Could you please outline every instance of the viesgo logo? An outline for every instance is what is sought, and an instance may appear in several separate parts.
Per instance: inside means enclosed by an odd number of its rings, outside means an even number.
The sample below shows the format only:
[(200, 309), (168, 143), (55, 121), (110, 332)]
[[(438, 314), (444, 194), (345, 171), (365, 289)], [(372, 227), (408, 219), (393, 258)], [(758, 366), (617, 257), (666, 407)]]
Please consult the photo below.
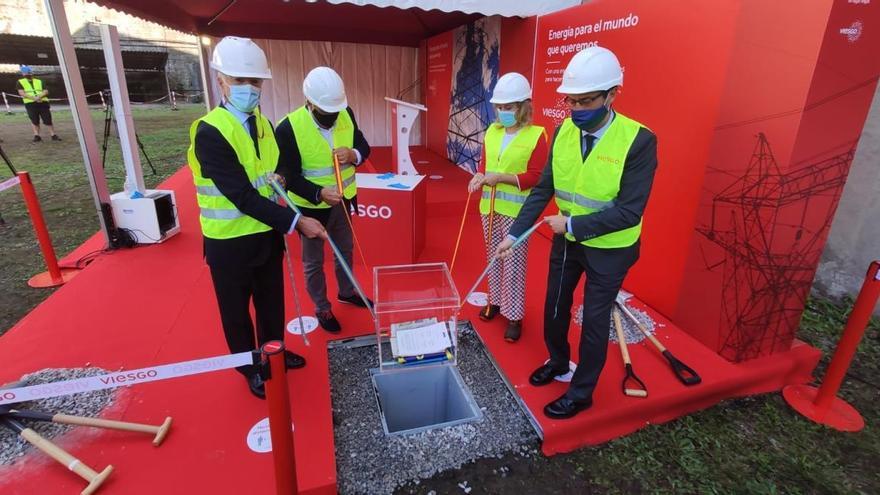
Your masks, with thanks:
[(152, 369), (146, 371), (131, 372), (110, 376), (100, 377), (99, 380), (106, 385), (115, 384), (140, 380), (157, 377), (158, 374), (156, 370)]
[(596, 158), (597, 160), (605, 162), (616, 165), (618, 165), (621, 163), (620, 159), (611, 157), (612, 156), (604, 155), (598, 155)]
[(357, 207), (358, 208), (357, 215), (360, 216), (374, 219), (379, 218), (386, 220), (391, 218), (393, 213), (390, 207), (383, 205), (379, 206), (371, 205), (358, 204)]
[(848, 41), (852, 43), (856, 42), (860, 37), (862, 33), (863, 28), (863, 24), (861, 20), (856, 20), (849, 27), (841, 28), (839, 31), (840, 34), (846, 36)]
[(872, 0), (848, 0), (848, 3), (853, 4), (859, 4), (866, 5), (870, 4), (870, 1)]
[(3, 392), (0, 396), (0, 400), (5, 401), (12, 401), (16, 399), (16, 394), (12, 392)]

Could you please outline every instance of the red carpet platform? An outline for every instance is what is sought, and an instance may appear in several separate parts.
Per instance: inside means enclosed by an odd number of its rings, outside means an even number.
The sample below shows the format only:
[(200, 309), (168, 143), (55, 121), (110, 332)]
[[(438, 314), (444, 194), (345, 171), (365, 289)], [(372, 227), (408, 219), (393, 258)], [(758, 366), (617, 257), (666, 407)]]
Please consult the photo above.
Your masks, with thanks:
[[(24, 374), (45, 368), (95, 366), (109, 370), (130, 369), (218, 355), (226, 352), (208, 270), (201, 257), (201, 242), (190, 172), (184, 168), (163, 185), (177, 192), (182, 233), (162, 244), (102, 255), (0, 338), (0, 383), (16, 380)], [(569, 421), (549, 421), (541, 412), (543, 405), (565, 391), (563, 383), (535, 389), (527, 384), (528, 374), (547, 357), (540, 331), (549, 242), (539, 235), (531, 240), (527, 287), (528, 292), (524, 336), (516, 345), (502, 341), (502, 322), (482, 323), (476, 318), (477, 308), (466, 306), (462, 317), (474, 321), (491, 353), (544, 432), (544, 453), (558, 453), (619, 437), (651, 423), (660, 423), (709, 406), (727, 398), (776, 390), (785, 384), (807, 382), (819, 352), (803, 344), (772, 357), (734, 366), (708, 350), (651, 309), (635, 303), (663, 325), (657, 335), (679, 357), (701, 373), (703, 384), (687, 389), (677, 381), (660, 355), (644, 344), (630, 345), (636, 371), (649, 387), (648, 399), (625, 398), (621, 393), (622, 366), (616, 346), (612, 348), (591, 409)], [(120, 388), (118, 402), (104, 414), (108, 418), (159, 424), (165, 416), (174, 416), (174, 426), (168, 439), (157, 449), (142, 435), (77, 428), (56, 442), (99, 471), (109, 464), (117, 468), (101, 493), (149, 494), (158, 493), (271, 493), (273, 485), (271, 456), (250, 451), (245, 440), (252, 426), (267, 415), (265, 403), (251, 396), (240, 376), (231, 370)], [(307, 368), (289, 372), (299, 484), (303, 493), (336, 493), (336, 477), (326, 344), (329, 336), (320, 330), (310, 334), (312, 345), (306, 349), (298, 336), (287, 335), (286, 344), (309, 359)], [(426, 246), (420, 261), (450, 261), (469, 176), (433, 153), (415, 148), (412, 161), (426, 175), (443, 175), (443, 179), (428, 179), (428, 222)], [(84, 487), (82, 480), (36, 451), (14, 466), (0, 469), (0, 494), (76, 494)], [(486, 263), (474, 200), (454, 275), (459, 291), (466, 292)], [(344, 328), (342, 339), (373, 332), (368, 312), (347, 306), (335, 308)], [(69, 264), (103, 245), (96, 235), (64, 260)], [(388, 170), (389, 150), (376, 148), (370, 161), (378, 172)], [(355, 271), (363, 287), (371, 287), (371, 274), (358, 264)], [(287, 315), (293, 317), (293, 303), (287, 286)], [(298, 250), (298, 240), (291, 238), (291, 249)], [(577, 332), (571, 332), (572, 344), (577, 347)], [(296, 280), (303, 287), (297, 261)], [(308, 315), (310, 303), (302, 301)]]

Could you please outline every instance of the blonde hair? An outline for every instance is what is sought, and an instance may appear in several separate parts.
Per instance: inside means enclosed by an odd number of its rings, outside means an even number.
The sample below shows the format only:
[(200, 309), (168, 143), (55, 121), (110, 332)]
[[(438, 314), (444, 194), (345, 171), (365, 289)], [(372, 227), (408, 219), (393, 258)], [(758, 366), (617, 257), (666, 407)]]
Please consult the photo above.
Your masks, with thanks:
[[(516, 122), (519, 127), (525, 127), (531, 124), (532, 121), (533, 111), (531, 99), (527, 99), (520, 102), (512, 102), (516, 105), (515, 116)], [(495, 105), (496, 109), (496, 118), (494, 122), (500, 125), (500, 120), (497, 114), (497, 105)]]

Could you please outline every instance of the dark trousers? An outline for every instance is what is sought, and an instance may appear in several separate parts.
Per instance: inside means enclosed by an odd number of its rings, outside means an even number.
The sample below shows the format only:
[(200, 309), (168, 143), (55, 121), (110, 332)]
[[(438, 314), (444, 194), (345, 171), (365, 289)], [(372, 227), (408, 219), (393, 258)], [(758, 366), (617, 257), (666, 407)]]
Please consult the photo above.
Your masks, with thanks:
[[(547, 291), (544, 312), (544, 326), (545, 342), (550, 355), (550, 365), (559, 370), (568, 369), (571, 351), (568, 337), (574, 293), (582, 274), (586, 273), (586, 284), (583, 303), (584, 311), (579, 350), (578, 366), (566, 394), (570, 400), (583, 401), (590, 400), (602, 369), (606, 361), (610, 323), (611, 308), (629, 268), (637, 257), (638, 245), (621, 249), (622, 257), (609, 252), (600, 255), (611, 254), (610, 263), (605, 260), (589, 260), (590, 251), (599, 251), (568, 240), (560, 235), (554, 235), (550, 258)], [(622, 251), (635, 249), (635, 254)], [(600, 269), (597, 263), (603, 263)]]
[[(273, 340), (282, 340), (284, 335), (284, 295), (282, 261), (282, 252), (278, 250), (269, 255), (263, 264), (255, 266), (237, 265), (227, 265), (209, 266), (220, 312), (223, 329), (229, 349), (233, 353), (247, 352), (259, 348), (263, 343)], [(256, 367), (249, 365), (235, 368), (247, 377), (257, 371)], [(256, 312), (256, 335), (249, 309), (251, 298)]]
[[(307, 292), (314, 304), (316, 313), (331, 310), (331, 304), (327, 297), (326, 279), (324, 272), (324, 240), (320, 238), (309, 239), (300, 234), (302, 249), (302, 258)], [(345, 210), (341, 203), (332, 207), (325, 225), (326, 230), (330, 238), (334, 241), (345, 259), (348, 266), (352, 267), (353, 239), (353, 234), (348, 222)], [(347, 276), (339, 261), (334, 255), (335, 274), (338, 288), (338, 295), (342, 297), (352, 297), (356, 292), (354, 286)]]

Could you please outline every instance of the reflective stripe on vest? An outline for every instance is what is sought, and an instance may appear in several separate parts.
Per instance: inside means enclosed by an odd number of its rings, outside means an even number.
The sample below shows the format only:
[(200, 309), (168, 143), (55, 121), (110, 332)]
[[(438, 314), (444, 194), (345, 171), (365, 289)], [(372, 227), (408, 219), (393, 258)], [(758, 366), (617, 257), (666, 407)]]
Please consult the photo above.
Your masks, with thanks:
[(201, 176), (201, 165), (198, 161), (195, 151), (195, 138), (199, 124), (203, 122), (216, 128), (235, 151), (240, 166), (244, 169), (251, 184), (263, 197), (271, 198), (272, 190), (266, 179), (266, 174), (273, 171), (277, 163), (279, 153), (271, 123), (257, 111), (259, 157), (258, 158), (252, 137), (239, 120), (223, 107), (217, 107), (203, 117), (192, 124), (190, 131), (191, 144), (188, 150), (188, 162), (192, 171), (200, 213), (200, 223), (204, 237), (219, 239), (225, 239), (269, 231), (271, 227), (239, 211), (229, 199), (223, 196), (212, 180)]
[[(196, 189), (197, 193), (202, 195), (209, 196), (223, 196), (222, 192), (214, 185), (206, 185), (204, 186), (197, 186)], [(251, 182), (252, 187), (258, 189), (269, 184), (265, 176), (259, 176), (255, 180)]]
[[(611, 207), (619, 192), (621, 178), (628, 153), (642, 125), (618, 113), (609, 127), (584, 162), (581, 150), (582, 134), (580, 129), (573, 124), (570, 118), (564, 120), (557, 134), (552, 151), (552, 166), (556, 203), (562, 213), (567, 216), (587, 215)], [(636, 226), (583, 241), (583, 245), (599, 248), (617, 248), (631, 246), (639, 239), (641, 228), (641, 219)], [(571, 241), (576, 240), (570, 233), (565, 236)]]
[[(27, 78), (23, 78), (19, 80), (19, 82), (27, 95), (36, 96), (36, 94), (42, 92), (43, 88), (41, 80), (36, 78), (29, 80)], [(21, 101), (25, 104), (34, 102), (35, 100), (31, 98), (23, 97)], [(44, 97), (44, 98), (39, 101), (43, 102), (48, 101), (48, 97)]]
[[(332, 149), (318, 128), (306, 106), (302, 106), (285, 117), (290, 122), (296, 144), (300, 154), (302, 165), (302, 175), (314, 184), (324, 187), (337, 185), (333, 160)], [(332, 131), (334, 147), (343, 147), (352, 148), (354, 139), (354, 124), (346, 109), (339, 113)], [(357, 190), (355, 178), (355, 167), (350, 164), (341, 164), (340, 170), (343, 188), (343, 194), (346, 199), (350, 199), (355, 196)], [(323, 201), (316, 205), (312, 202), (289, 191), (288, 195), (297, 206), (312, 208), (328, 208), (331, 206)]]
[[(506, 131), (502, 125), (496, 123), (489, 126), (486, 131), (484, 141), (487, 173), (499, 173), (517, 175), (526, 172), (529, 160), (538, 142), (543, 136), (546, 140), (544, 127), (533, 125), (527, 126), (519, 130), (502, 152), (501, 145)], [(496, 213), (515, 218), (518, 214), (531, 189), (521, 191), (516, 185), (497, 183), (494, 208)], [(484, 186), (479, 207), (481, 214), (488, 214), (491, 201), (491, 187)]]

